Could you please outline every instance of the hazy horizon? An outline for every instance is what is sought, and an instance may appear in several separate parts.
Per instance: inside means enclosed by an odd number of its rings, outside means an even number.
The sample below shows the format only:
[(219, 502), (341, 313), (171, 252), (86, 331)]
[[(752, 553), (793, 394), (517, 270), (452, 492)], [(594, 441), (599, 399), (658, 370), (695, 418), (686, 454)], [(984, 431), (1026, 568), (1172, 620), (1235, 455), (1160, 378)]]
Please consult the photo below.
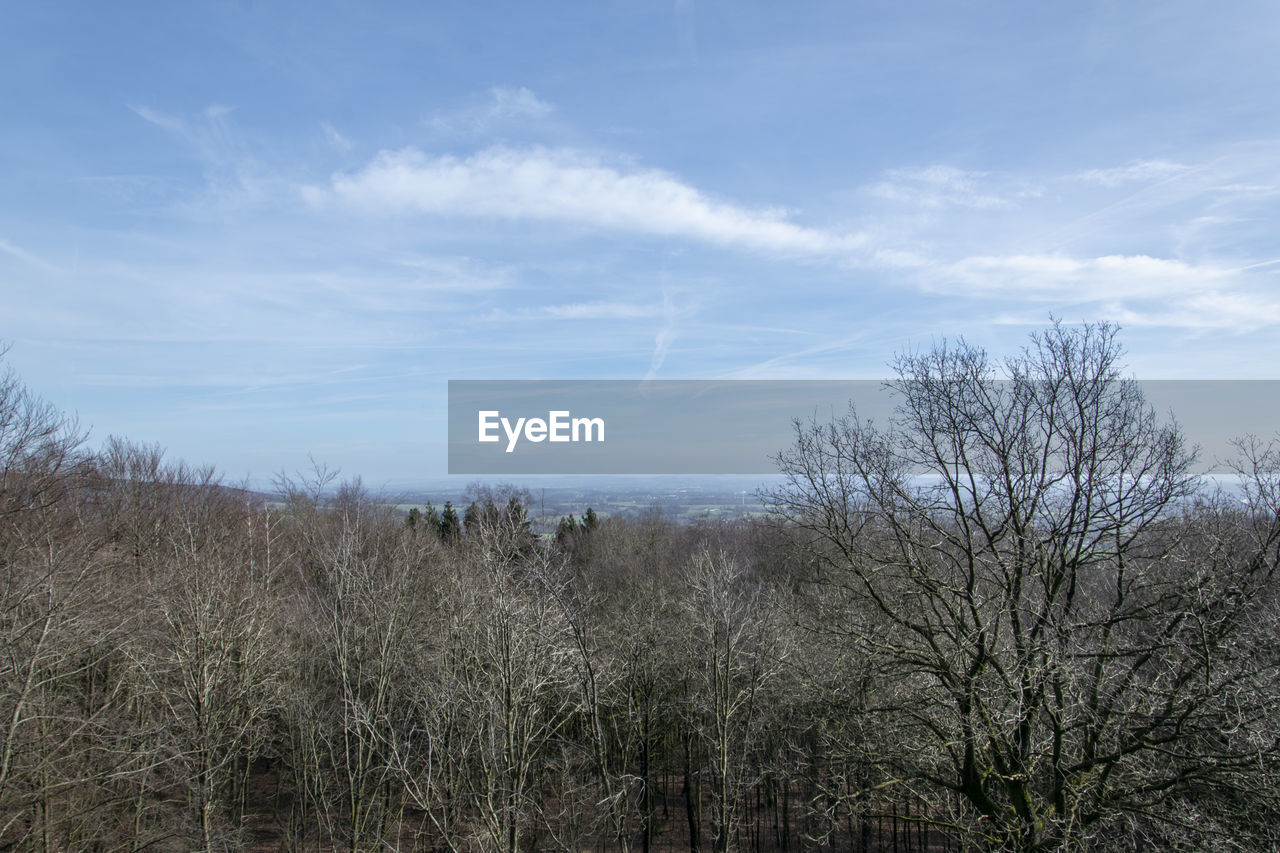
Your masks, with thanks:
[(234, 480), (305, 468), (309, 455), (372, 483), (444, 473), (447, 379), (882, 379), (896, 354), (962, 335), (998, 356), (1015, 354), (1050, 319), (1120, 322), (1130, 372), (1145, 379), (1273, 379), (1280, 356), (1280, 249), (1273, 224), (1280, 195), (1280, 60), (1274, 46), (1280, 7), (1266, 3), (1145, 2), (1121, 4), (734, 3), (681, 0), (670, 4), (105, 4), (11, 5), (0, 38), (7, 106), (0, 134), (0, 339), (14, 343), (7, 359), (31, 387), (105, 436), (162, 444), (174, 458), (216, 465)]

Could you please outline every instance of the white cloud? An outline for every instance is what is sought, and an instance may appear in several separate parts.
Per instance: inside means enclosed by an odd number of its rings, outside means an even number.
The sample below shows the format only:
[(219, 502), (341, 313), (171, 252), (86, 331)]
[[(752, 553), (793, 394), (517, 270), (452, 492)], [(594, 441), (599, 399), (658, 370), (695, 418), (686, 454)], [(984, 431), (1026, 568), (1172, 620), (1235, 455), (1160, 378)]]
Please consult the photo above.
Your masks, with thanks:
[(1009, 305), (1030, 303), (1068, 305), (1086, 308), (1090, 316), (1114, 320), (1126, 325), (1247, 332), (1280, 323), (1280, 298), (1253, 286), (1234, 269), (1140, 255), (1112, 255), (1087, 258), (1039, 254), (973, 256), (935, 266), (923, 277), (926, 289), (1002, 301)]
[(975, 188), (979, 179), (984, 177), (989, 173), (978, 171), (965, 170), (943, 164), (937, 164), (926, 167), (913, 169), (892, 169), (887, 173), (890, 178), (902, 179), (949, 189), (964, 190), (971, 190)]
[[(1250, 330), (1276, 324), (1280, 304), (1243, 264), (1199, 256), (1110, 251), (1099, 224), (1086, 216), (1076, 221), (1090, 226), (1074, 238), (1074, 251), (1016, 247), (1052, 244), (1052, 240), (1012, 238), (1044, 205), (1031, 205), (1036, 185), (942, 165), (889, 171), (870, 195), (920, 206), (952, 209), (944, 216), (882, 221), (877, 237), (797, 224), (786, 210), (751, 208), (719, 200), (669, 173), (621, 164), (570, 149), (496, 147), (462, 157), (428, 154), (414, 148), (383, 152), (358, 172), (335, 174), (327, 187), (308, 187), (303, 193), (313, 205), (395, 216), (410, 214), (531, 221), (678, 238), (748, 250), (822, 259), (853, 268), (885, 270), (896, 285), (979, 301), (1084, 312), (1141, 325)], [(640, 302), (583, 302), (532, 309), (536, 316), (555, 319), (646, 320), (666, 317), (658, 307)], [(1086, 178), (1093, 184), (1196, 170), (1164, 161), (1146, 161)], [(655, 338), (651, 373), (661, 369), (676, 333), (675, 323), (667, 322)], [(1119, 228), (1114, 210), (1100, 222)]]
[(1124, 325), (1136, 327), (1160, 327), (1237, 332), (1248, 332), (1280, 324), (1280, 302), (1261, 294), (1212, 290), (1169, 303), (1144, 307), (1140, 310), (1123, 303), (1111, 303), (1104, 306), (1108, 317)]
[(663, 306), (620, 302), (589, 302), (572, 304), (545, 306), (541, 308), (541, 314), (558, 319), (583, 320), (636, 320), (663, 316)]
[(141, 105), (131, 105), (130, 108), (133, 112), (146, 121), (174, 134), (186, 136), (187, 132), (186, 126), (181, 120), (163, 114)]
[(549, 115), (553, 109), (550, 104), (538, 98), (532, 91), (525, 87), (513, 88), (495, 87), (489, 91), (492, 99), (488, 112), (489, 116), (495, 119), (506, 119), (519, 118), (540, 119)]
[(236, 205), (258, 203), (270, 197), (280, 183), (278, 172), (257, 159), (252, 152), (253, 146), (227, 120), (235, 107), (213, 104), (201, 110), (198, 119), (189, 121), (139, 105), (128, 107), (138, 116), (182, 141), (192, 152), (203, 168), (207, 196), (197, 203), (197, 208), (205, 207), (211, 201)]
[(1270, 282), (1268, 221), (1273, 218), (1274, 186), (1258, 177), (1274, 173), (1275, 145), (1237, 147), (1202, 160), (1148, 157), (1105, 168), (1047, 174), (983, 173), (944, 165), (884, 171), (878, 183), (862, 188), (874, 247), (848, 265), (883, 269), (900, 284), (969, 302), (975, 311), (998, 309), (1005, 316), (1042, 315), (1047, 311), (1119, 320), (1130, 325), (1246, 332), (1277, 325), (1280, 295)]
[(969, 294), (1004, 297), (1070, 297), (1081, 301), (1108, 298), (1155, 298), (1164, 296), (1193, 294), (1222, 284), (1230, 271), (1211, 266), (1199, 266), (1180, 261), (1140, 255), (1110, 255), (1083, 259), (1064, 255), (1042, 254), (975, 255), (939, 267), (936, 271), (941, 277), (941, 287), (957, 286)]
[(437, 133), (448, 135), (484, 135), (502, 128), (526, 126), (544, 121), (554, 112), (554, 106), (538, 97), (534, 92), (525, 87), (493, 87), (486, 92), (484, 101), (450, 111), (436, 112), (424, 123)]
[(1087, 170), (1073, 175), (1074, 179), (1088, 183), (1094, 183), (1106, 187), (1118, 187), (1126, 184), (1151, 182), (1170, 178), (1190, 171), (1190, 167), (1179, 163), (1161, 160), (1136, 161), (1120, 167)]
[(843, 255), (865, 247), (866, 237), (834, 233), (792, 223), (777, 209), (750, 209), (715, 200), (668, 173), (655, 170), (615, 168), (588, 154), (566, 149), (515, 149), (498, 146), (463, 158), (428, 155), (414, 148), (383, 152), (356, 174), (335, 174), (328, 188), (305, 187), (303, 196), (314, 205), (337, 204), (371, 212), (397, 215), (405, 213), (543, 221), (691, 239), (716, 244), (787, 253)]
[(62, 271), (59, 267), (20, 247), (5, 239), (0, 239), (0, 252), (7, 254), (43, 271), (58, 273)]
[(985, 172), (964, 170), (954, 167), (940, 164), (916, 169), (895, 169), (887, 171), (884, 179), (865, 188), (866, 192), (872, 196), (892, 203), (926, 209), (957, 207), (981, 209), (1013, 207), (1018, 199), (1036, 193), (1024, 189), (1004, 194), (984, 189)]
[(336, 149), (340, 151), (349, 151), (352, 147), (352, 142), (342, 134), (329, 122), (322, 122), (322, 129), (328, 142)]
[(657, 377), (658, 372), (662, 367), (678, 335), (677, 324), (680, 314), (676, 308), (664, 280), (662, 291), (663, 297), (663, 311), (664, 323), (655, 335), (653, 351), (651, 355), (650, 367), (645, 376), (645, 380), (651, 380)]

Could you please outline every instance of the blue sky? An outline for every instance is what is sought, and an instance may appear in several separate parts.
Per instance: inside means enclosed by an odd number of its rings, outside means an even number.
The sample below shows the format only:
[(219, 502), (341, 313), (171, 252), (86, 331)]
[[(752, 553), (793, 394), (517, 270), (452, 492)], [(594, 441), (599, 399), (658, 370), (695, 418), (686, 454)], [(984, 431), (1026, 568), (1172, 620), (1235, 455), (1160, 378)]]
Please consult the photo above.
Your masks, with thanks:
[(1276, 378), (1280, 343), (1280, 6), (1270, 2), (932, 2), (264, 3), (5, 3), (0, 31), (0, 338), (13, 343), (7, 359), (31, 386), (94, 430), (164, 445), (172, 455), (260, 479), (316, 457), (374, 484), (405, 483), (443, 473), (447, 378), (879, 378), (896, 351), (957, 335), (1010, 353), (1051, 316), (1120, 322), (1132, 372), (1146, 378)]

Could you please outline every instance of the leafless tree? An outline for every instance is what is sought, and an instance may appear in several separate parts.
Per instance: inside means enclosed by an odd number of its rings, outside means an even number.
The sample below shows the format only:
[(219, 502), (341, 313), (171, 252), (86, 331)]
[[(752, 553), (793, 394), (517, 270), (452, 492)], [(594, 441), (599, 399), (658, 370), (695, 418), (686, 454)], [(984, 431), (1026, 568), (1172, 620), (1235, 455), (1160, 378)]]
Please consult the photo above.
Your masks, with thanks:
[[(903, 746), (891, 757), (897, 775), (957, 795), (966, 807), (961, 819), (970, 840), (1006, 850), (1076, 849), (1123, 837), (1132, 845), (1142, 822), (1170, 795), (1211, 791), (1246, 766), (1274, 766), (1276, 736), (1260, 725), (1269, 718), (1265, 703), (1241, 690), (1274, 667), (1274, 639), (1253, 657), (1239, 651), (1276, 570), (1277, 517), (1266, 511), (1244, 520), (1221, 505), (1199, 501), (1193, 459), (1175, 423), (1164, 423), (1145, 402), (1138, 384), (1123, 378), (1115, 327), (1053, 325), (1017, 356), (998, 363), (965, 342), (901, 356), (891, 386), (899, 401), (894, 421), (880, 426), (851, 414), (830, 424), (797, 425), (797, 444), (779, 459), (788, 484), (773, 496), (816, 563), (816, 583), (844, 611), (844, 638), (855, 652), (880, 662), (893, 679), (897, 700), (879, 716)], [(1223, 729), (1228, 718), (1255, 736), (1238, 740)], [(1243, 541), (1240, 524), (1256, 533)], [(933, 813), (942, 821), (944, 796)]]
[(405, 795), (396, 782), (385, 744), (393, 740), (390, 730), (403, 722), (399, 688), (413, 665), (414, 562), (401, 548), (400, 526), (385, 508), (370, 500), (356, 480), (327, 495), (328, 473), (319, 468), (312, 481), (281, 481), (296, 541), (297, 599), (292, 626), (296, 672), (283, 712), (290, 723), (288, 763), (295, 788), (306, 803), (308, 813), (353, 850), (370, 849), (386, 842), (389, 834), (398, 831)]
[(686, 571), (689, 642), (689, 669), (694, 675), (689, 704), (692, 726), (705, 744), (712, 796), (713, 848), (719, 853), (735, 850), (745, 790), (758, 780), (747, 758), (759, 733), (762, 712), (758, 705), (764, 687), (781, 669), (783, 646), (770, 616), (762, 585), (725, 553), (702, 550), (694, 554)]
[(57, 849), (89, 821), (95, 803), (87, 796), (76, 802), (75, 793), (82, 792), (92, 735), (114, 703), (114, 691), (87, 696), (84, 689), (115, 633), (108, 628), (99, 632), (96, 621), (110, 599), (101, 594), (110, 588), (102, 582), (103, 562), (83, 528), (81, 510), (90, 457), (83, 447), (84, 436), (74, 421), (29, 391), (7, 366), (0, 375), (0, 839), (42, 850)]
[(537, 582), (506, 558), (507, 549), (485, 549), (479, 553), (466, 589), (458, 591), (467, 605), (461, 612), (474, 615), (463, 624), (455, 624), (455, 629), (468, 639), (464, 666), (454, 669), (456, 695), (467, 710), (475, 745), (471, 793), (480, 817), (485, 849), (517, 853), (528, 820), (539, 811), (538, 784), (546, 747), (566, 721), (570, 701), (571, 652), (563, 616)]
[(162, 509), (165, 533), (163, 571), (142, 581), (143, 605), (151, 615), (134, 628), (129, 645), (141, 696), (151, 705), (159, 750), (169, 774), (184, 791), (196, 836), (203, 850), (237, 847), (237, 823), (230, 820), (233, 805), (243, 801), (246, 773), (264, 746), (266, 720), (275, 709), (277, 675), (273, 650), (278, 647), (269, 578), (254, 575), (245, 520), (246, 508), (220, 482), (211, 470), (190, 471), (179, 465), (165, 477), (171, 502)]

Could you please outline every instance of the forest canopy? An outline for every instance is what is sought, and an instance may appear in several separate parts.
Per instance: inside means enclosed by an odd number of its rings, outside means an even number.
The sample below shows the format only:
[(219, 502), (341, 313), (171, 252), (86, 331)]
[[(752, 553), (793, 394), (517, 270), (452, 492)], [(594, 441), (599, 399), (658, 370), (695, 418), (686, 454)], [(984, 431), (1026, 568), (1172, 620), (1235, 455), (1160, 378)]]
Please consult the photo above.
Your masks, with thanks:
[(326, 473), (280, 478), (271, 497), (227, 484), (214, 471), (167, 460), (162, 449), (113, 437), (92, 450), (83, 429), (7, 371), (0, 380), (0, 848), (30, 850), (719, 850), (1259, 850), (1280, 846), (1280, 620), (1280, 446), (1265, 437), (1241, 437), (1230, 490), (1193, 472), (1196, 451), (1126, 375), (1116, 327), (1054, 324), (1004, 360), (960, 340), (901, 355), (893, 364), (896, 416), (878, 425), (852, 411), (830, 422), (798, 422), (766, 519), (680, 526), (654, 513), (637, 520), (571, 516), (541, 537), (530, 525), (527, 494), (495, 488), (476, 494), (469, 507), (402, 511)]

